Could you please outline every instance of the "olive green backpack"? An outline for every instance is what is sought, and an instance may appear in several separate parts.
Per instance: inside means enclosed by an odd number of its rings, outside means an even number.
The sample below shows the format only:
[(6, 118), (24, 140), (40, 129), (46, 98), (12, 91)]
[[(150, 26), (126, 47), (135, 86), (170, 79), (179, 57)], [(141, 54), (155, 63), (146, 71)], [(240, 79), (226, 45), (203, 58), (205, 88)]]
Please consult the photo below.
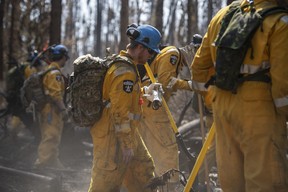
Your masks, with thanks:
[[(253, 59), (253, 48), (251, 44), (251, 40), (265, 18), (266, 17), (273, 14), (287, 12), (287, 10), (282, 7), (274, 7), (269, 9), (265, 9), (260, 11), (256, 11), (255, 9), (253, 0), (251, 0), (249, 5), (243, 6), (240, 5), (241, 1), (232, 2), (228, 11), (224, 17), (222, 21), (220, 30), (215, 42), (216, 47), (217, 45), (216, 60), (216, 75), (205, 85), (213, 84), (222, 89), (231, 91), (236, 94), (237, 87), (242, 83), (247, 80), (252, 80), (256, 78), (262, 81), (271, 81), (265, 75), (269, 70), (269, 68), (247, 76), (241, 77), (240, 71), (241, 65), (242, 65), (248, 49), (252, 49), (250, 57)], [(251, 10), (247, 12), (242, 11), (246, 8), (248, 8)]]

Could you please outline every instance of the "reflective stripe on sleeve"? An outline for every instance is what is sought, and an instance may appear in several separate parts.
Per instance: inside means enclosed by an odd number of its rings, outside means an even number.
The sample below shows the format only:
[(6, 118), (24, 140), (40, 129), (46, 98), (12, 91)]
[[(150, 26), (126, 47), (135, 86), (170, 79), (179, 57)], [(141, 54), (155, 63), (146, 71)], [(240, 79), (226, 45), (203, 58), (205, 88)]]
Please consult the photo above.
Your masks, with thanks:
[(205, 87), (205, 83), (199, 82), (194, 81), (196, 80), (192, 80), (192, 88), (193, 90), (202, 91), (207, 91), (207, 89)]
[(240, 74), (253, 74), (259, 71), (261, 71), (270, 67), (270, 65), (269, 61), (263, 61), (261, 65), (257, 65), (245, 64), (241, 65)]
[(287, 96), (280, 98), (274, 99), (274, 103), (277, 108), (283, 107), (288, 105), (288, 94)]
[(141, 116), (141, 114), (139, 114), (129, 113), (129, 119), (132, 120), (140, 120)]

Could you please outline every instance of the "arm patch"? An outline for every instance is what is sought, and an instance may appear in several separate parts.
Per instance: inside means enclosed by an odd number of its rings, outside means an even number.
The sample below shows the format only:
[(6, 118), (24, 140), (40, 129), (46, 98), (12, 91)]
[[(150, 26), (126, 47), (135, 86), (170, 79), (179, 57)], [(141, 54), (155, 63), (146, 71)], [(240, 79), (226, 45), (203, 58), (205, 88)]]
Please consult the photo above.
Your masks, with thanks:
[(124, 80), (123, 83), (123, 89), (126, 93), (130, 93), (134, 90), (133, 89), (134, 82), (130, 80)]
[(170, 59), (170, 63), (173, 65), (175, 65), (176, 64), (178, 60), (178, 56), (175, 55), (171, 55)]
[(56, 81), (62, 82), (62, 76), (60, 75), (56, 75)]

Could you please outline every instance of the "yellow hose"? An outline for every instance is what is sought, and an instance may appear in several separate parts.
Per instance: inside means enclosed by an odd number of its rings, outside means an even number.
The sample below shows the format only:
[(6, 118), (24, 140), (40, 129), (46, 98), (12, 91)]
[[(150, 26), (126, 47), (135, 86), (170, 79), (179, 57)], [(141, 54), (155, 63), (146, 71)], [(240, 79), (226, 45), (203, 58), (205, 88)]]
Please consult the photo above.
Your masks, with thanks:
[(201, 165), (202, 165), (204, 159), (208, 149), (211, 144), (212, 141), (215, 135), (215, 127), (214, 123), (213, 123), (207, 137), (206, 141), (205, 141), (203, 146), (198, 157), (197, 158), (196, 162), (188, 179), (188, 181), (185, 187), (183, 192), (190, 192), (190, 190), (194, 182)]
[[(168, 106), (163, 96), (162, 97), (162, 104), (164, 107), (168, 115), (168, 117), (169, 119), (173, 130), (176, 135), (179, 134), (177, 126), (170, 111)], [(156, 80), (152, 72), (150, 67), (147, 62), (144, 65), (149, 77), (152, 82), (152, 83), (156, 83)]]

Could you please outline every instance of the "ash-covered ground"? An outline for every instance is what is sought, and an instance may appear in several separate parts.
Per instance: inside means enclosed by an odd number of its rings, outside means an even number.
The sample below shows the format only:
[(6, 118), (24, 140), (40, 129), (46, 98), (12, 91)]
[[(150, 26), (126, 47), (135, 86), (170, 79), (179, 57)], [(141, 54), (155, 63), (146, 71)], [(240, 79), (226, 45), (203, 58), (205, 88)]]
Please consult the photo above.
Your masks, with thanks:
[(92, 162), (92, 141), (89, 133), (89, 129), (80, 128), (76, 128), (69, 124), (65, 126), (62, 137), (62, 142), (60, 148), (60, 159), (67, 169), (62, 170), (52, 169), (37, 169), (33, 167), (33, 165), (37, 157), (37, 144), (28, 129), (22, 127), (20, 131), (15, 134), (8, 133), (6, 137), (0, 140), (0, 191), (3, 192), (78, 192), (87, 192), (90, 183)]

